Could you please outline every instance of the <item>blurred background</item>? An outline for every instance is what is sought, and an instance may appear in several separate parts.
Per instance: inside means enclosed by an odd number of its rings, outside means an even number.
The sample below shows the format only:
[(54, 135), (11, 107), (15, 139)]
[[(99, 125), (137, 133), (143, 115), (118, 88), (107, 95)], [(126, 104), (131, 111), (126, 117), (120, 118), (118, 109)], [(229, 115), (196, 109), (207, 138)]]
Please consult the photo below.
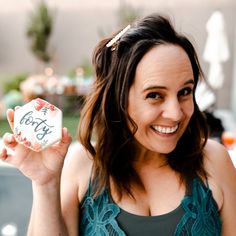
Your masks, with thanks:
[[(151, 1), (141, 0), (105, 0), (101, 1), (93, 0), (87, 1), (77, 0), (10, 0), (6, 1), (0, 0), (0, 147), (2, 134), (10, 130), (5, 118), (6, 109), (18, 105), (22, 105), (34, 98), (41, 97), (53, 103), (63, 110), (63, 124), (69, 128), (75, 142), (76, 138), (76, 128), (79, 122), (80, 109), (93, 81), (93, 71), (91, 65), (91, 56), (94, 48), (100, 39), (116, 30), (125, 26), (133, 20), (154, 12), (162, 13), (170, 17), (177, 29), (189, 37), (196, 49), (206, 78), (207, 83), (200, 85), (198, 92), (198, 100), (200, 107), (208, 119), (212, 137), (224, 143), (232, 151), (235, 143), (236, 97), (236, 15), (236, 0), (155, 0)], [(12, 167), (1, 163), (0, 168), (0, 235), (25, 235), (32, 199), (30, 182)]]

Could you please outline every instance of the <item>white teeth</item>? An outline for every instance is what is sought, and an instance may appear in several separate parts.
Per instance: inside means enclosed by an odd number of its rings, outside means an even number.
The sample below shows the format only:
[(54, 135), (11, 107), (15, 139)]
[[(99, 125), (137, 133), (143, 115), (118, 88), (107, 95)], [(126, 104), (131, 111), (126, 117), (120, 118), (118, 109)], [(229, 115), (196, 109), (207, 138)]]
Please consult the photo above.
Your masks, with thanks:
[(161, 133), (168, 134), (173, 133), (178, 129), (178, 125), (177, 125), (173, 127), (167, 127), (157, 126), (153, 126), (153, 128), (157, 131)]

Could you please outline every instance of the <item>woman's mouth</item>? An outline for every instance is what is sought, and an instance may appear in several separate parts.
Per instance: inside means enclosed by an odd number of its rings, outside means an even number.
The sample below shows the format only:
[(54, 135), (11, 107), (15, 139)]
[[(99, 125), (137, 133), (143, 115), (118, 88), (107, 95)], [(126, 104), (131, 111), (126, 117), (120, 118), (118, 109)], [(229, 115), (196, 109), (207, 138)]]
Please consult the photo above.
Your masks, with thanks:
[(159, 126), (156, 125), (152, 126), (153, 129), (158, 132), (162, 134), (171, 134), (176, 132), (179, 126), (180, 125), (172, 126), (174, 127)]

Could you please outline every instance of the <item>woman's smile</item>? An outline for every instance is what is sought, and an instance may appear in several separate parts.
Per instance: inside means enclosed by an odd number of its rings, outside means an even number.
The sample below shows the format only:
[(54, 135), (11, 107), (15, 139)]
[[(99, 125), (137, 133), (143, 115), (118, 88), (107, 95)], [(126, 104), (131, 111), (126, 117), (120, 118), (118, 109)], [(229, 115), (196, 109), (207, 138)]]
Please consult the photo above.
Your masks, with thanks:
[(158, 125), (154, 125), (152, 126), (151, 126), (154, 130), (161, 134), (172, 134), (176, 133), (177, 129), (178, 129), (179, 125), (171, 126), (173, 127), (163, 126)]

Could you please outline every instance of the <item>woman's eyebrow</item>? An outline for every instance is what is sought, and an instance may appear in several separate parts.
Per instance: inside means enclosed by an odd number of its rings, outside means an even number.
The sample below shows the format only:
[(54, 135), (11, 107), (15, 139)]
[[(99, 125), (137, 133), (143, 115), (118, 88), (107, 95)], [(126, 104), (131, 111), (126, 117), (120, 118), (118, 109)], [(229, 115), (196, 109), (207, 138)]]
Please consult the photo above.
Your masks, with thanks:
[(188, 80), (183, 84), (186, 85), (191, 84), (195, 84), (194, 80), (192, 79)]
[(154, 85), (156, 86), (149, 86), (143, 89), (145, 90), (142, 91), (146, 92), (145, 91), (157, 89), (167, 89), (167, 87), (163, 86), (158, 86)]
[[(143, 89), (145, 90), (142, 91), (146, 92), (145, 91), (157, 89), (161, 89), (165, 90), (168, 88), (164, 86), (159, 86), (155, 85), (153, 86), (149, 86)], [(193, 79), (190, 79), (186, 81), (186, 83), (185, 81), (183, 85), (193, 84), (194, 86), (195, 83)]]

